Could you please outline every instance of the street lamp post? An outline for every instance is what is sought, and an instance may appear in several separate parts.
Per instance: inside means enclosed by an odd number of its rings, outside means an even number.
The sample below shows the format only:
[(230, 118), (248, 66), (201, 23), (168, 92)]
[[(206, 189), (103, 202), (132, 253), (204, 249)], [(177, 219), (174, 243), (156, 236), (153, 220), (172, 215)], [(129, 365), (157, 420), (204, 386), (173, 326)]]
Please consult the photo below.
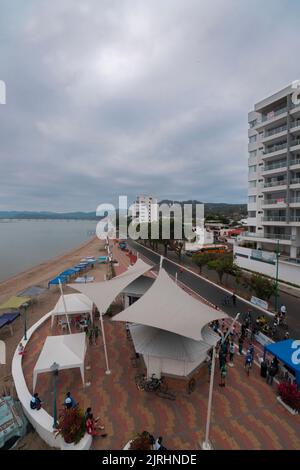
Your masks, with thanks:
[(57, 427), (57, 381), (59, 369), (59, 364), (58, 364), (55, 362), (54, 362), (51, 367), (51, 369), (53, 373), (53, 387), (54, 391), (53, 402), (53, 428), (56, 429)]
[[(207, 417), (206, 426), (205, 439), (201, 446), (203, 450), (212, 450), (212, 446), (209, 440), (209, 436), (211, 416), (212, 402), (213, 389), (214, 379), (215, 366), (216, 348), (216, 344), (213, 348), (212, 361), (210, 377), (209, 395), (208, 404)], [(238, 312), (232, 323), (225, 336), (222, 340), (222, 344), (224, 343), (231, 332), (235, 323), (240, 315)]]
[(279, 255), (280, 257), (279, 248), (279, 240), (277, 240), (276, 255), (276, 272), (275, 291), (275, 312), (278, 313), (278, 309), (279, 291), (278, 286), (279, 268)]
[(26, 342), (27, 338), (27, 309), (29, 305), (28, 303), (24, 303), (23, 305), (24, 311), (23, 318), (24, 316), (24, 339)]

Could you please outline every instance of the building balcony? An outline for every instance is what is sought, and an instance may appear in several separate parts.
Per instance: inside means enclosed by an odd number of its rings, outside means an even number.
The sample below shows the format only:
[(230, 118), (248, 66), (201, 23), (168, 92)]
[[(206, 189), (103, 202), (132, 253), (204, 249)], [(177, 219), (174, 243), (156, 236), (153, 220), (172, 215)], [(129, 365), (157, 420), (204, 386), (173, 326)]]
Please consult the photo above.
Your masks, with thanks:
[(267, 242), (275, 244), (278, 239), (282, 245), (291, 245), (291, 234), (265, 233), (260, 234), (255, 232), (245, 232), (243, 236), (243, 239), (253, 241)]
[(290, 187), (292, 187), (292, 189), (296, 189), (300, 188), (300, 178), (293, 178), (295, 179), (291, 179), (290, 183)]
[(266, 209), (267, 208), (269, 207), (274, 208), (275, 205), (277, 209), (277, 207), (280, 208), (285, 208), (286, 206), (286, 198), (280, 198), (276, 199), (265, 199), (262, 203), (262, 208)]
[(298, 226), (300, 226), (300, 216), (290, 216), (290, 223), (294, 225), (294, 224)]
[(295, 151), (300, 150), (300, 139), (295, 139), (291, 141), (290, 145), (290, 149), (291, 151)]
[(273, 175), (280, 173), (283, 173), (287, 171), (287, 163), (286, 161), (284, 162), (280, 162), (268, 165), (265, 165), (262, 170), (262, 176)]
[(290, 207), (293, 207), (291, 208), (296, 207), (294, 208), (300, 207), (300, 197), (294, 197), (296, 198), (292, 198), (290, 202)]
[(287, 220), (286, 216), (266, 216), (262, 218), (262, 221), (263, 225), (277, 225), (282, 226), (280, 225), (285, 225)]
[(277, 180), (279, 181), (265, 182), (264, 185), (261, 191), (265, 191), (270, 190), (270, 191), (279, 189), (280, 190), (286, 189), (287, 184), (287, 180)]
[(263, 152), (263, 156), (267, 156), (269, 157), (274, 154), (275, 155), (279, 154), (286, 153), (287, 147), (287, 143), (283, 143), (281, 144), (277, 144), (265, 149)]

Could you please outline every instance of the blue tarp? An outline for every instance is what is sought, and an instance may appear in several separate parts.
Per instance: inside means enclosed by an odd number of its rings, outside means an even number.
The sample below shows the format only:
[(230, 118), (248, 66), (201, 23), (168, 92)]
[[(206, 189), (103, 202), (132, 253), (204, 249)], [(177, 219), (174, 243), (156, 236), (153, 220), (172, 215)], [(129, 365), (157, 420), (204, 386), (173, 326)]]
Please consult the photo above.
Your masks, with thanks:
[(76, 273), (76, 271), (75, 270), (71, 268), (72, 269), (65, 270), (64, 272), (60, 273), (60, 276), (70, 276)]
[(266, 345), (264, 349), (278, 358), (282, 362), (288, 366), (289, 368), (295, 372), (296, 380), (298, 387), (300, 387), (300, 342), (290, 339)]
[(14, 311), (16, 312), (5, 313), (0, 316), (0, 328), (1, 328), (10, 324), (18, 317), (20, 316), (20, 312), (18, 311)]
[(48, 286), (51, 285), (59, 285), (59, 279), (61, 283), (61, 284), (65, 284), (67, 282), (67, 278), (64, 276), (59, 276), (49, 281)]

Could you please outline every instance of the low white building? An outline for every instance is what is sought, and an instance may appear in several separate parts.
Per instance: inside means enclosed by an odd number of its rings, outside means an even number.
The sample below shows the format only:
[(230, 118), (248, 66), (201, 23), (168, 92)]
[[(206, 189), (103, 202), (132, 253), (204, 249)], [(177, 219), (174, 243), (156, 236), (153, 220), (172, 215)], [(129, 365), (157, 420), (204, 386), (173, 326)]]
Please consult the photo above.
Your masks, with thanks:
[(207, 245), (210, 245), (214, 243), (214, 232), (212, 231), (207, 230), (204, 228), (196, 226), (195, 231), (194, 230), (195, 236), (195, 241), (193, 242), (185, 242), (185, 251), (196, 251), (202, 248)]

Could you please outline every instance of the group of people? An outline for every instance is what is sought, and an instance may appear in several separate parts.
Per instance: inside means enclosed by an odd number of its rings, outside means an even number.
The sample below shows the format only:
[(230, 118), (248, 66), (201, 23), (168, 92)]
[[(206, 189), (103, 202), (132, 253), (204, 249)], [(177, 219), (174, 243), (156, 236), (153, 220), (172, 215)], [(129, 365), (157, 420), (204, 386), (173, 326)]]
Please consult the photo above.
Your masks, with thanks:
[(156, 439), (155, 440), (154, 436), (147, 431), (142, 432), (142, 436), (144, 436), (148, 439), (149, 439), (152, 450), (161, 451), (167, 450), (167, 449), (163, 444), (163, 438), (164, 437), (160, 436)]

